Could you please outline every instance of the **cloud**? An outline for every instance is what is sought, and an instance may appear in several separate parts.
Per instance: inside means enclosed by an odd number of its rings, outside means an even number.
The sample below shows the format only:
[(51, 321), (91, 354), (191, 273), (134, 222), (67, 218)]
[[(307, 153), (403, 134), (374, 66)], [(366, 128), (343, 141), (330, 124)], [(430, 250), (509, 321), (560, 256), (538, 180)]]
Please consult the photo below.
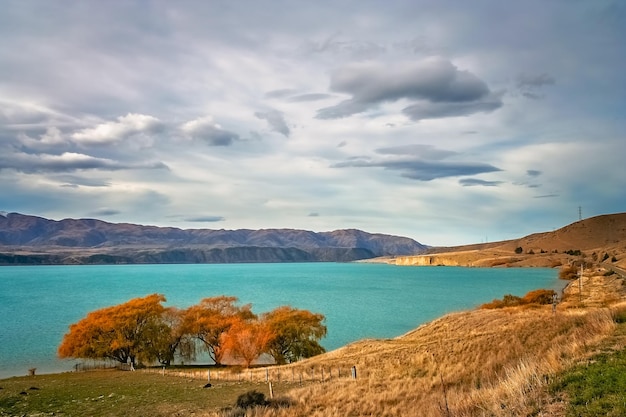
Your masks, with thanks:
[(115, 122), (108, 122), (102, 123), (92, 128), (86, 128), (72, 134), (71, 137), (75, 142), (85, 144), (108, 144), (121, 141), (135, 135), (147, 135), (161, 130), (162, 124), (157, 118), (147, 115), (130, 113), (125, 116), (119, 116)]
[(317, 212), (312, 212), (308, 214), (308, 217), (318, 217), (321, 215)]
[(310, 93), (306, 94), (302, 94), (291, 97), (287, 100), (290, 102), (306, 102), (323, 100), (334, 97), (333, 95), (324, 93)]
[(401, 171), (401, 176), (407, 178), (419, 181), (429, 181), (440, 178), (472, 175), (500, 171), (497, 167), (485, 163), (463, 162), (428, 161), (419, 159), (400, 159), (377, 161), (372, 161), (364, 159), (356, 159), (335, 164), (331, 166), (335, 168), (360, 167), (381, 167), (390, 170), (394, 170)]
[(504, 182), (500, 181), (489, 181), (471, 178), (463, 178), (465, 179), (460, 179), (459, 182), (462, 186), (466, 187), (473, 186), (482, 186), (491, 187), (498, 186)]
[(48, 178), (64, 183), (67, 186), (75, 186), (98, 187), (110, 187), (112, 183), (108, 180), (105, 180), (97, 178), (83, 177), (74, 175), (65, 174), (61, 175), (55, 175)]
[(400, 171), (402, 177), (420, 181), (429, 181), (439, 178), (461, 176), (467, 176), (498, 171), (502, 171), (493, 165), (474, 162), (460, 162), (442, 161), (459, 153), (437, 148), (431, 145), (419, 144), (410, 144), (376, 149), (376, 153), (385, 157), (383, 158), (356, 157), (345, 161), (333, 164), (332, 168), (342, 168), (355, 167), (359, 168), (376, 167), (381, 167), (388, 170)]
[(320, 119), (332, 119), (345, 117), (364, 112), (387, 102), (393, 102), (403, 99), (417, 102), (405, 108), (404, 113), (414, 120), (465, 115), (492, 111), (502, 106), (500, 96), (491, 92), (485, 82), (468, 71), (460, 70), (448, 60), (436, 56), (415, 62), (388, 64), (377, 62), (351, 63), (332, 71), (330, 89), (335, 92), (348, 94), (353, 97), (336, 105), (318, 110), (316, 117)]
[(258, 119), (266, 120), (270, 126), (271, 130), (280, 133), (286, 137), (289, 137), (290, 133), (290, 130), (285, 121), (283, 113), (277, 110), (272, 109), (265, 112), (256, 112), (255, 115)]
[(430, 102), (422, 102), (411, 105), (403, 109), (403, 113), (412, 120), (417, 121), (427, 119), (434, 119), (452, 117), (465, 116), (482, 112), (487, 113), (495, 110), (502, 106), (500, 95), (496, 94), (490, 94), (483, 99), (474, 101), (464, 102), (449, 102), (445, 103), (439, 102), (434, 103)]
[(542, 173), (542, 171), (536, 170), (527, 170), (527, 175), (533, 177), (537, 177), (541, 175)]
[(533, 198), (539, 199), (546, 198), (552, 198), (559, 197), (559, 194), (548, 194), (544, 195), (534, 196)]
[(12, 169), (19, 172), (29, 173), (60, 172), (70, 172), (80, 170), (98, 170), (113, 171), (125, 169), (169, 169), (163, 162), (141, 163), (123, 163), (109, 159), (93, 157), (88, 155), (71, 152), (65, 152), (59, 155), (41, 154), (31, 154), (21, 153), (7, 154), (0, 156), (0, 170), (5, 169)]
[(184, 221), (191, 222), (220, 222), (225, 220), (225, 217), (221, 216), (197, 216), (199, 217), (195, 217), (185, 218)]
[(239, 135), (233, 132), (224, 129), (218, 124), (214, 122), (213, 117), (209, 116), (199, 118), (189, 121), (181, 126), (181, 130), (187, 135), (192, 138), (202, 140), (206, 142), (211, 146), (229, 146), (235, 141), (239, 140)]
[(438, 149), (431, 145), (415, 144), (410, 145), (398, 146), (377, 149), (376, 152), (380, 154), (401, 155), (411, 155), (425, 159), (440, 160), (456, 154), (456, 152), (446, 150)]
[(554, 85), (556, 81), (551, 75), (544, 73), (540, 74), (519, 74), (516, 81), (516, 86), (519, 92), (524, 96), (531, 99), (540, 99), (545, 96), (540, 91), (546, 86)]
[(273, 90), (265, 93), (265, 97), (268, 98), (284, 98), (292, 95), (297, 94), (298, 91), (294, 89), (280, 89), (276, 90)]
[(92, 210), (91, 215), (96, 216), (110, 216), (120, 214), (122, 213), (122, 211), (115, 209), (108, 208), (104, 207), (93, 211)]

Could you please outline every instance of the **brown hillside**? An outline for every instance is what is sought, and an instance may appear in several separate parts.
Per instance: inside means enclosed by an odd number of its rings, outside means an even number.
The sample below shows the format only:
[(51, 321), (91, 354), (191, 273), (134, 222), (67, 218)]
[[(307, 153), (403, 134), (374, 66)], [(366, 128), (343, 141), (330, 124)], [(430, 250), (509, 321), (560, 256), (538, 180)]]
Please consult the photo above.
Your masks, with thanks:
[(617, 267), (626, 268), (626, 213), (599, 216), (579, 221), (552, 232), (537, 233), (515, 240), (442, 248), (432, 248), (423, 255), (404, 256), (386, 260), (386, 262), (402, 265), (419, 265), (479, 266), (483, 267), (502, 266), (527, 266), (554, 267), (567, 264), (581, 258), (577, 255), (565, 254), (566, 251), (581, 251), (583, 257), (591, 261), (601, 261), (608, 255), (605, 264), (609, 263)]

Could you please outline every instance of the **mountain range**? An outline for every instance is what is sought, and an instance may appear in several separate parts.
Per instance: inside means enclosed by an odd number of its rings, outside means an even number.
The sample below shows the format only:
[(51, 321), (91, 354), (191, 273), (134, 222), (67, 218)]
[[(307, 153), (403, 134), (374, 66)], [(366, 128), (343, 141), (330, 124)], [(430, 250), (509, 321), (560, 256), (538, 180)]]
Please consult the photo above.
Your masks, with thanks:
[(111, 223), (95, 219), (66, 219), (58, 221), (30, 215), (1, 212), (0, 217), (0, 264), (122, 264), (139, 263), (212, 263), (350, 261), (386, 256), (412, 255), (425, 251), (428, 247), (410, 238), (380, 234), (373, 234), (354, 229), (319, 232), (292, 229), (230, 230), (194, 229), (148, 226), (124, 223)]

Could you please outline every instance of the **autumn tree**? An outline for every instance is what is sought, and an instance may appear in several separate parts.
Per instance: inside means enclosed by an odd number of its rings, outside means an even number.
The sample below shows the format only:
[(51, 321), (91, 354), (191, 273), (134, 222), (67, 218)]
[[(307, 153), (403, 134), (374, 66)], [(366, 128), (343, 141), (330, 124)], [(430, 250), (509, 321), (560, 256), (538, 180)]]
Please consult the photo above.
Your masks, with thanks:
[(226, 334), (224, 346), (225, 350), (235, 359), (239, 359), (243, 360), (246, 367), (250, 367), (253, 361), (266, 351), (270, 342), (274, 336), (269, 326), (264, 322), (256, 320), (247, 320), (237, 319), (232, 325)]
[(162, 325), (155, 329), (160, 332), (153, 335), (149, 340), (148, 350), (151, 352), (151, 356), (155, 357), (162, 365), (170, 365), (177, 355), (186, 360), (194, 360), (196, 356), (195, 342), (191, 336), (187, 334), (187, 330), (184, 326), (185, 311), (175, 307), (170, 307), (165, 309), (161, 317)]
[(273, 335), (268, 345), (268, 352), (278, 364), (290, 363), (325, 352), (324, 348), (317, 342), (327, 334), (327, 328), (323, 323), (325, 319), (324, 315), (313, 313), (307, 310), (300, 310), (285, 305), (263, 315), (262, 320), (269, 328)]
[(236, 304), (239, 298), (230, 296), (218, 296), (218, 297), (203, 298), (199, 304), (190, 307), (185, 311), (184, 326), (186, 333), (191, 335), (201, 341), (204, 347), (213, 361), (218, 365), (222, 363), (226, 350), (226, 336), (231, 327), (240, 320), (249, 320), (256, 317), (251, 311), (251, 305), (237, 306)]
[(157, 359), (157, 350), (153, 348), (157, 337), (167, 331), (168, 325), (162, 321), (162, 315), (165, 310), (162, 303), (166, 301), (164, 296), (159, 294), (154, 294), (141, 298), (136, 298), (120, 305), (104, 308), (90, 313), (80, 321), (70, 326), (69, 333), (65, 334), (58, 350), (59, 358), (71, 358), (110, 359), (125, 363), (130, 362), (135, 365), (138, 361), (151, 361)]

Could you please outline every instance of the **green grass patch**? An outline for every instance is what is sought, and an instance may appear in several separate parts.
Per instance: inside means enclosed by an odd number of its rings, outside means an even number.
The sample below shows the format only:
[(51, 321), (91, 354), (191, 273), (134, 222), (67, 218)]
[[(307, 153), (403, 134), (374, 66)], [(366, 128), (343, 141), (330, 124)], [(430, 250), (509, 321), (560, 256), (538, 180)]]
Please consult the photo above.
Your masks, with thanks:
[[(251, 390), (257, 390), (269, 396), (267, 384), (246, 382), (237, 383), (216, 381), (211, 388), (204, 388), (205, 380), (140, 372), (129, 372), (113, 370), (94, 371), (18, 377), (0, 380), (0, 416), (31, 415), (89, 416), (164, 416), (200, 414), (234, 405), (238, 396)], [(287, 383), (273, 383), (274, 393), (280, 396), (295, 385)]]
[(589, 416), (626, 416), (626, 349), (612, 353), (604, 353), (596, 356), (587, 364), (574, 367), (559, 377), (550, 387), (552, 394), (566, 393), (569, 398), (568, 416), (584, 417)]

